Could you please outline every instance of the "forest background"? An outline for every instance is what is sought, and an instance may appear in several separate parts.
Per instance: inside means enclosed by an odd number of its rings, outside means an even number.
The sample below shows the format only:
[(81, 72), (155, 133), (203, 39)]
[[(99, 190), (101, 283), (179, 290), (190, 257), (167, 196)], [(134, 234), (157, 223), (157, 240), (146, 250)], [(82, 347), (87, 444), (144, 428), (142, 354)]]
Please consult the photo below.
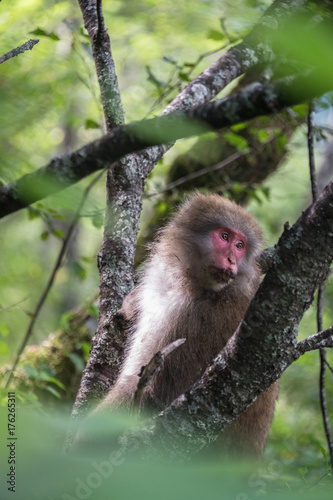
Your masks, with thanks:
[[(44, 165), (51, 157), (72, 151), (105, 133), (103, 112), (89, 41), (78, 5), (74, 1), (14, 1), (0, 3), (1, 56), (31, 38), (39, 38), (39, 43), (31, 50), (0, 65), (0, 142), (1, 146), (0, 183), (6, 184)], [(126, 123), (157, 115), (186, 84), (217, 58), (220, 52), (246, 35), (271, 3), (267, 1), (159, 1), (151, 0), (118, 2), (104, 0), (103, 10), (111, 41)], [(88, 178), (62, 192), (2, 220), (0, 234), (0, 363), (6, 370), (15, 357), (34, 310), (55, 263), (70, 221), (91, 178)], [(96, 257), (102, 245), (105, 205), (105, 181), (103, 176), (95, 184), (85, 204), (65, 258), (36, 323), (22, 370), (26, 385), (21, 391), (21, 400), (42, 414), (70, 413), (74, 389), (65, 385), (44, 362), (37, 367), (29, 360), (51, 333), (68, 329), (69, 311), (81, 305), (89, 312), (88, 333), (95, 333), (97, 308), (95, 298), (98, 292), (99, 280)], [(267, 492), (267, 484), (311, 486), (325, 474), (325, 439), (319, 403), (319, 354), (311, 351), (293, 364), (282, 377), (280, 394), (261, 473), (261, 483), (251, 487), (251, 493)], [(249, 184), (225, 181), (224, 195), (246, 199), (246, 204), (264, 230), (266, 247), (275, 244), (286, 222), (293, 224), (311, 201), (306, 119), (307, 107), (297, 108), (299, 123), (292, 133), (281, 139), (287, 149), (275, 171), (262, 182)], [(183, 196), (187, 186), (157, 195), (170, 181), (170, 166), (198, 142), (198, 137), (179, 141), (163, 158), (148, 179), (141, 221), (141, 240), (150, 239), (153, 213), (165, 220), (167, 209)], [(316, 133), (315, 152), (320, 181), (333, 177), (330, 167), (332, 115), (330, 105), (331, 95), (316, 101), (315, 125)], [(78, 381), (89, 353), (89, 341), (84, 336), (68, 355)], [(333, 283), (328, 279), (325, 289), (323, 327), (333, 324)], [(300, 326), (299, 340), (316, 332), (316, 309), (313, 305), (305, 314)], [(247, 150), (248, 144), (233, 128), (226, 139), (241, 155)], [(328, 372), (326, 385), (329, 414), (333, 420), (333, 395), (332, 374)], [(262, 130), (257, 139), (263, 143), (268, 138)], [(43, 384), (42, 392), (34, 391), (36, 381)], [(216, 134), (210, 133), (205, 138), (213, 140)], [(329, 351), (328, 360), (332, 366), (333, 358)]]

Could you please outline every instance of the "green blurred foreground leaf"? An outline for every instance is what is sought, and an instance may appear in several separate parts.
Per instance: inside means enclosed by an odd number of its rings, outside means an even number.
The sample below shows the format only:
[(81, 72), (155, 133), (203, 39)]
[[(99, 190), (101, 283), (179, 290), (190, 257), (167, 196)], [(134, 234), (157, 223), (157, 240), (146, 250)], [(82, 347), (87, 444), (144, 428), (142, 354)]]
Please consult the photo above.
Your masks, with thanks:
[[(276, 459), (258, 464), (253, 463), (247, 464), (228, 461), (224, 462), (208, 455), (187, 464), (168, 463), (155, 459), (151, 462), (138, 460), (135, 456), (131, 457), (122, 454), (116, 436), (122, 433), (131, 422), (124, 416), (107, 416), (91, 424), (92, 445), (67, 456), (60, 454), (68, 423), (68, 416), (58, 417), (43, 416), (16, 407), (15, 433), (16, 441), (8, 433), (8, 409), (1, 409), (0, 418), (1, 437), (0, 442), (0, 466), (1, 474), (0, 493), (1, 499), (13, 498), (17, 500), (31, 498), (44, 500), (47, 498), (67, 500), (91, 498), (101, 500), (108, 498), (115, 500), (139, 499), (180, 500), (189, 499), (193, 500), (207, 498), (214, 500), (234, 499), (239, 500), (248, 500), (264, 495), (271, 499), (313, 499), (314, 494), (318, 499), (326, 500), (331, 499), (331, 485), (320, 482), (312, 488), (308, 481), (306, 490), (299, 490), (292, 486), (293, 478)], [(14, 452), (15, 464), (15, 473), (12, 477), (15, 485), (15, 495), (8, 489), (7, 476), (9, 469), (8, 459), (11, 445)]]

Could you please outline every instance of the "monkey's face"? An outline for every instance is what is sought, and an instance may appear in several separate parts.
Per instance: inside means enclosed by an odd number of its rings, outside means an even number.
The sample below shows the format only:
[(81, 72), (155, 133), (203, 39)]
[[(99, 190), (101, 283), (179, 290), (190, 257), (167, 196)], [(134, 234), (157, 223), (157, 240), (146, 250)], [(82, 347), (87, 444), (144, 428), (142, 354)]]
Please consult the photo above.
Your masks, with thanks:
[(224, 227), (220, 227), (212, 231), (211, 235), (214, 252), (214, 263), (217, 268), (222, 269), (233, 275), (237, 274), (239, 264), (245, 255), (247, 247), (247, 238), (243, 233), (235, 229)]
[[(213, 229), (209, 234), (205, 236), (206, 241), (205, 246), (201, 246), (202, 252), (201, 272), (199, 271), (201, 278), (201, 283), (205, 286), (217, 292), (234, 280), (242, 267), (242, 261), (246, 255), (248, 244), (247, 238), (242, 232), (230, 227), (221, 226), (216, 229)], [(200, 281), (200, 276), (197, 277)]]

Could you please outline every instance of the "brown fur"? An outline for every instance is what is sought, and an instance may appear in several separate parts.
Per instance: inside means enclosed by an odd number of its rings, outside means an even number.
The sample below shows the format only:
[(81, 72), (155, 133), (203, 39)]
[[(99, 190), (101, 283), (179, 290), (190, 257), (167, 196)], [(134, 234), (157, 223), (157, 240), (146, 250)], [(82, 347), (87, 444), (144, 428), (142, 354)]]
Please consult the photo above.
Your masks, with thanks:
[[(213, 358), (220, 352), (237, 329), (259, 285), (261, 273), (255, 260), (262, 248), (262, 236), (261, 229), (250, 214), (234, 203), (217, 195), (206, 195), (196, 194), (184, 203), (168, 224), (158, 234), (139, 284), (125, 300), (120, 312), (133, 323), (131, 339), (127, 348), (127, 356), (118, 380), (96, 411), (131, 405), (136, 390), (140, 368), (148, 362), (156, 352), (178, 338), (186, 338), (186, 342), (168, 357), (161, 369), (153, 378), (145, 391), (143, 402), (145, 406), (162, 409), (197, 381)], [(227, 449), (235, 450), (241, 454), (262, 455), (273, 415), (278, 385), (274, 385), (265, 393), (223, 433), (220, 440)], [(213, 251), (210, 241), (211, 231), (221, 226), (233, 228), (245, 234), (248, 240), (246, 255), (240, 262), (236, 276), (215, 268), (213, 264)]]

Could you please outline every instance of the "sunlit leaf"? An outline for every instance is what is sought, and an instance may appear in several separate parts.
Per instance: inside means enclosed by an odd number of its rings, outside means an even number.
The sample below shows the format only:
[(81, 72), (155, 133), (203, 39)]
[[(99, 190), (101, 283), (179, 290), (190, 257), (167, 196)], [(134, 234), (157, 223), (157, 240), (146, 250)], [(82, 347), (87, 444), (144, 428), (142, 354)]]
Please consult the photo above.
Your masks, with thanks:
[(95, 121), (91, 119), (87, 119), (85, 123), (85, 128), (88, 129), (97, 129), (101, 128), (100, 124)]
[(221, 40), (225, 39), (225, 37), (223, 33), (217, 30), (212, 29), (212, 30), (209, 31), (208, 36), (209, 39), (217, 41), (221, 41)]
[(235, 147), (239, 151), (245, 151), (248, 147), (248, 142), (246, 139), (239, 135), (232, 132), (228, 132), (224, 134), (225, 139), (227, 140), (229, 144)]
[(55, 41), (59, 41), (61, 39), (53, 32), (46, 32), (45, 30), (38, 28), (30, 32), (32, 34), (38, 37), (41, 36), (43, 36)]

